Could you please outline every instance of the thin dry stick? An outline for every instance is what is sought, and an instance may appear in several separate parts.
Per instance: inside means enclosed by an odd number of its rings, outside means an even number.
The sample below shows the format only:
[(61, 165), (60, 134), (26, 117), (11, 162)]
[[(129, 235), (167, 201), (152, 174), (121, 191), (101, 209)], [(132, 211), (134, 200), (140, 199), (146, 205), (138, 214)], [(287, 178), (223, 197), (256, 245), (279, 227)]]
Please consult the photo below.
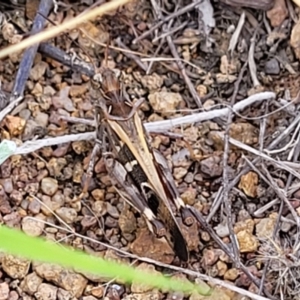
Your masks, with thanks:
[(167, 32), (163, 33), (160, 35), (156, 37), (151, 41), (154, 43), (156, 43), (159, 39), (163, 39), (168, 36), (169, 36), (182, 29), (190, 22), (188, 21), (186, 21), (182, 23), (178, 26), (172, 29), (171, 29)]
[(259, 120), (266, 117), (271, 116), (283, 110), (286, 110), (289, 114), (288, 107), (290, 106), (294, 103), (292, 102), (296, 102), (299, 100), (298, 97), (297, 97), (290, 101), (287, 101), (279, 98), (278, 101), (282, 100), (286, 102), (284, 105), (279, 104), (279, 102), (275, 102), (274, 104), (275, 106), (279, 106), (280, 107), (276, 109), (271, 111), (271, 112), (266, 113), (256, 117), (248, 117), (241, 114), (237, 112), (235, 112), (236, 115), (246, 120)]
[(276, 139), (272, 141), (272, 142), (267, 149), (264, 149), (265, 152), (270, 151), (286, 137), (293, 131), (294, 127), (298, 125), (300, 121), (300, 114), (297, 114), (296, 118), (293, 121)]
[[(289, 148), (297, 144), (296, 143), (294, 140), (300, 129), (300, 123), (299, 123), (290, 140), (286, 145), (281, 148), (273, 150), (264, 150), (268, 155), (275, 154), (285, 151)], [(298, 136), (298, 138), (297, 141), (299, 138)], [(290, 160), (289, 158), (288, 160)]]
[[(35, 44), (24, 51), (22, 59), (19, 65), (11, 95), (11, 100), (16, 96), (23, 96), (24, 91), (26, 82), (28, 80), (29, 74), (33, 64), (39, 45)], [(52, 1), (46, 0), (42, 0), (39, 4), (38, 11), (35, 17), (30, 34), (31, 35), (35, 34), (42, 31), (47, 21), (38, 13), (41, 13), (45, 15), (49, 14), (53, 6)]]
[(74, 18), (72, 18), (65, 22), (55, 27), (50, 28), (40, 33), (30, 37), (24, 40), (17, 44), (7, 47), (0, 51), (0, 58), (3, 58), (11, 54), (24, 49), (33, 45), (33, 44), (41, 42), (54, 37), (58, 35), (63, 31), (72, 29), (85, 21), (89, 20), (102, 15), (107, 12), (114, 10), (120, 6), (125, 4), (131, 0), (114, 0), (100, 6), (85, 14)]
[(279, 61), (277, 62), (280, 62), (285, 69), (292, 75), (296, 75), (297, 73), (293, 68), (291, 64), (286, 60), (283, 59), (278, 55), (273, 56)]
[(257, 72), (257, 70), (254, 58), (254, 52), (255, 48), (256, 36), (258, 28), (257, 27), (252, 38), (251, 39), (249, 51), (248, 56), (249, 69), (251, 78), (252, 78), (253, 86), (256, 87), (261, 85), (258, 79), (256, 74)]
[[(156, 49), (152, 60), (150, 60), (150, 62), (148, 66), (148, 68), (146, 72), (147, 75), (151, 73), (150, 72), (151, 70), (157, 55), (158, 55), (159, 52), (164, 43), (164, 39), (165, 38), (161, 39), (160, 43)], [(143, 59), (142, 60), (143, 62)]]
[[(260, 124), (259, 141), (259, 149), (262, 153), (264, 145), (264, 140), (266, 128), (267, 119), (268, 118), (264, 117), (260, 120)], [(267, 104), (262, 107), (268, 107), (268, 102)]]
[[(172, 119), (170, 120), (166, 120), (149, 123), (144, 124), (148, 132), (149, 131), (157, 131), (155, 132), (165, 131), (171, 128), (176, 126), (180, 126), (188, 124), (192, 124), (198, 122), (210, 120), (218, 117), (222, 117), (227, 116), (231, 109), (229, 108), (222, 108), (224, 109), (215, 110), (186, 116)], [(234, 112), (242, 110), (251, 105), (257, 102), (265, 101), (276, 97), (276, 94), (273, 92), (262, 92), (253, 95), (235, 104), (232, 109)]]
[(262, 207), (261, 207), (254, 212), (253, 215), (253, 216), (257, 218), (262, 217), (263, 214), (269, 209), (273, 207), (277, 204), (278, 204), (279, 200), (279, 198), (278, 200), (277, 198), (273, 200)]
[(25, 142), (25, 143), (18, 147), (17, 148), (13, 155), (22, 154), (28, 154), (38, 150), (44, 147), (62, 144), (76, 141), (87, 140), (95, 140), (96, 137), (95, 132), (88, 132), (86, 133), (74, 134), (56, 137), (54, 138), (48, 138), (40, 140), (30, 141)]
[(269, 35), (272, 31), (271, 27), (268, 20), (267, 19), (266, 13), (263, 13), (263, 22), (265, 27), (268, 34)]
[(50, 44), (46, 43), (41, 43), (39, 47), (39, 52), (46, 56), (51, 58), (63, 64), (64, 65), (69, 67), (79, 72), (79, 73), (84, 74), (90, 77), (91, 79), (95, 74), (95, 69), (93, 65), (93, 64), (84, 61), (75, 57), (75, 59), (68, 53)]
[[(294, 154), (297, 148), (299, 148), (300, 137), (300, 133), (299, 132), (300, 126), (297, 126), (296, 130), (296, 134), (294, 133), (293, 136), (294, 137), (296, 136), (294, 135), (298, 134), (297, 140), (295, 141), (295, 145), (293, 145), (293, 147), (290, 152), (288, 156), (287, 160), (291, 160), (294, 156), (295, 158)], [(298, 158), (298, 155), (297, 156)]]
[(96, 127), (96, 123), (95, 120), (93, 120), (81, 118), (69, 116), (64, 116), (62, 115), (58, 118), (61, 120), (66, 121), (72, 123), (77, 123), (87, 125), (94, 127)]
[(218, 190), (218, 191), (215, 197), (208, 215), (206, 218), (206, 222), (209, 223), (210, 223), (211, 219), (214, 217), (218, 210), (220, 206), (223, 199), (223, 194), (224, 186), (222, 185)]
[(245, 11), (242, 11), (242, 13), (239, 20), (238, 24), (234, 33), (231, 38), (229, 43), (228, 52), (231, 52), (231, 56), (233, 52), (234, 51), (238, 41), (238, 39), (240, 35), (242, 29), (245, 22)]
[[(224, 136), (224, 143), (223, 166), (223, 185), (224, 187), (223, 192), (223, 196), (222, 198), (224, 202), (224, 207), (226, 212), (227, 218), (227, 224), (229, 231), (231, 241), (233, 245), (233, 250), (235, 259), (236, 267), (238, 268), (240, 263), (239, 252), (239, 247), (233, 227), (231, 200), (229, 197), (229, 186), (228, 167), (227, 162), (228, 164), (229, 150), (229, 136), (230, 126), (232, 122), (233, 117), (233, 113), (230, 111), (228, 114), (226, 128)], [(247, 66), (247, 61), (243, 66), (239, 74), (237, 81), (236, 81), (234, 90), (230, 104), (230, 107), (233, 107), (236, 99), (239, 88), (240, 83), (242, 79)]]
[[(138, 56), (134, 54), (129, 52), (130, 51), (123, 51), (124, 55), (131, 59), (131, 60), (135, 61), (135, 62), (142, 70), (146, 72), (148, 68), (148, 66), (143, 62), (141, 60)], [(129, 50), (122, 42), (120, 37), (119, 37), (115, 40), (118, 46), (119, 47), (123, 49)]]

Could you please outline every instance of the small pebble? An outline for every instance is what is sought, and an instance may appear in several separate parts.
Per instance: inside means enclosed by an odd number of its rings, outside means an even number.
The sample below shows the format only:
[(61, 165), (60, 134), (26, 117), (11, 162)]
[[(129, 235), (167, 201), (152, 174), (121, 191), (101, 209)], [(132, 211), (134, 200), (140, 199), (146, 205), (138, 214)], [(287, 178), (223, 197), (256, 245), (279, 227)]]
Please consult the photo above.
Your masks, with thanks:
[(41, 235), (42, 234), (45, 227), (45, 223), (41, 221), (40, 221), (37, 219), (45, 220), (44, 216), (42, 215), (36, 217), (37, 220), (32, 219), (30, 218), (23, 218), (22, 221), (22, 229), (27, 235), (36, 237)]
[(117, 219), (110, 217), (112, 216), (108, 216), (105, 220), (105, 225), (109, 228), (116, 228), (118, 225), (118, 220), (115, 220)]
[(177, 180), (182, 179), (187, 173), (187, 169), (184, 167), (178, 167), (174, 168), (174, 178)]
[[(10, 290), (9, 297), (8, 299), (11, 300), (16, 300), (20, 299), (19, 295), (16, 291), (12, 290), (11, 292)], [(24, 298), (23, 298), (24, 300), (26, 299)]]
[(237, 278), (239, 274), (239, 270), (234, 268), (230, 269), (224, 274), (224, 279), (226, 280), (233, 281), (237, 279), (235, 278)]
[(46, 69), (48, 66), (48, 64), (46, 62), (40, 61), (33, 66), (30, 71), (30, 79), (34, 81), (38, 81), (45, 73)]
[(192, 183), (194, 179), (194, 177), (193, 173), (189, 172), (188, 172), (184, 178), (184, 181), (187, 183)]
[(269, 75), (278, 75), (280, 72), (280, 67), (278, 62), (277, 59), (273, 58), (269, 60), (268, 60), (265, 65), (265, 73)]
[(55, 211), (59, 217), (63, 219), (66, 223), (70, 224), (74, 222), (75, 221), (77, 217), (77, 213), (75, 209), (72, 208), (62, 207)]
[(41, 206), (40, 202), (38, 200), (34, 199), (33, 200), (29, 202), (28, 210), (32, 213), (34, 214), (38, 214), (40, 212)]
[(41, 189), (44, 194), (51, 196), (55, 194), (55, 193), (58, 189), (58, 181), (55, 179), (50, 177), (46, 177), (42, 179), (41, 184)]
[(70, 292), (63, 289), (62, 288), (58, 288), (57, 297), (58, 300), (63, 300), (67, 299), (71, 300), (72, 298), (72, 294)]
[(83, 228), (83, 229), (87, 229), (97, 224), (97, 219), (95, 217), (91, 216), (84, 216), (82, 220), (81, 219), (81, 224)]
[(108, 201), (107, 204), (107, 213), (112, 217), (118, 219), (119, 217), (119, 213), (116, 207), (111, 205)]
[(58, 288), (51, 284), (43, 283), (38, 287), (38, 291), (35, 294), (35, 298), (41, 300), (56, 300), (57, 298), (57, 292)]
[(12, 193), (13, 189), (13, 185), (12, 178), (2, 178), (4, 179), (0, 179), (0, 183), (3, 187), (5, 192), (9, 194)]
[(20, 110), (19, 116), (23, 119), (27, 120), (29, 119), (31, 115), (31, 111), (29, 109), (25, 109), (21, 111)]
[(43, 127), (47, 127), (48, 123), (49, 115), (43, 112), (37, 112), (36, 116), (35, 117), (35, 121), (38, 125)]
[(105, 190), (100, 189), (96, 189), (91, 192), (91, 193), (94, 199), (94, 200), (98, 201), (102, 201), (104, 200)]
[(9, 287), (7, 282), (4, 282), (0, 283), (0, 300), (4, 300), (8, 299), (9, 295)]
[(43, 281), (41, 277), (40, 277), (34, 272), (29, 274), (28, 274), (21, 283), (21, 286), (22, 290), (30, 295), (32, 295), (37, 291), (39, 286), (42, 282)]
[(27, 274), (29, 270), (30, 266), (30, 262), (31, 261), (9, 255), (5, 255), (2, 259), (2, 267), (6, 274), (14, 279), (23, 279)]

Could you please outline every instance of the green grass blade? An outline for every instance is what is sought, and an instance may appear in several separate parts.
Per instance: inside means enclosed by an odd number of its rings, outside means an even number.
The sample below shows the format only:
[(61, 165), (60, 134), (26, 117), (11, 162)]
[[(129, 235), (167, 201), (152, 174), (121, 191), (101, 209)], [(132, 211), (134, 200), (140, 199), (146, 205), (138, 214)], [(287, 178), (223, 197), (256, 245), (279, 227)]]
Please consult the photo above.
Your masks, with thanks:
[(189, 283), (159, 275), (150, 274), (126, 265), (94, 257), (77, 250), (74, 250), (68, 247), (63, 248), (60, 246), (40, 238), (29, 237), (19, 230), (8, 228), (4, 226), (0, 226), (0, 249), (13, 255), (16, 255), (33, 260), (58, 264), (70, 268), (75, 268), (87, 273), (91, 273), (108, 277), (113, 278), (117, 277), (122, 280), (128, 283), (134, 281), (161, 289), (174, 291), (191, 292), (191, 290), (197, 290), (197, 292), (203, 295), (208, 295), (211, 290)]

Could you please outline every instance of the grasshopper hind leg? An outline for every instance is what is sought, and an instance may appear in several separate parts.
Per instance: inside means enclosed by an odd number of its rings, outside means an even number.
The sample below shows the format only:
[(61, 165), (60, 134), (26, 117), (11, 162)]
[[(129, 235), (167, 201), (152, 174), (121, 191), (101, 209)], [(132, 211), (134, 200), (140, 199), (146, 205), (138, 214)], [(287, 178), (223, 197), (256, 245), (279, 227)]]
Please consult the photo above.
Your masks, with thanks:
[(153, 215), (153, 212), (147, 207), (137, 198), (131, 197), (125, 192), (120, 190), (116, 187), (115, 188), (116, 192), (118, 193), (120, 197), (142, 215), (143, 215), (147, 224), (147, 226), (151, 232), (155, 234), (158, 238), (165, 237), (167, 233), (166, 229), (162, 222), (156, 219), (155, 215)]
[(167, 235), (167, 239), (173, 248), (176, 255), (183, 261), (188, 261), (188, 252), (186, 242), (178, 226), (177, 222), (176, 222), (172, 218), (172, 222), (170, 219), (168, 222), (168, 226), (170, 233), (168, 237)]

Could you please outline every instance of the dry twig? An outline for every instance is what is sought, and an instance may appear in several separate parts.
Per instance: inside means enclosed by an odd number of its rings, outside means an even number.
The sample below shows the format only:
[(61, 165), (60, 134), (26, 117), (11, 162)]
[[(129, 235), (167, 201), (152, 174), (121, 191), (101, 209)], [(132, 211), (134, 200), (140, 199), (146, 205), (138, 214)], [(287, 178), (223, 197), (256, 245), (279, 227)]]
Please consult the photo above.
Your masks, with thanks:
[[(145, 126), (148, 131), (154, 131), (158, 132), (167, 130), (173, 127), (185, 125), (203, 121), (210, 120), (215, 118), (219, 118), (227, 116), (231, 108), (224, 108), (221, 109), (195, 114), (177, 118), (149, 123), (145, 123)], [(233, 112), (240, 111), (253, 104), (257, 102), (265, 101), (270, 99), (275, 98), (276, 94), (273, 92), (262, 92), (251, 96), (235, 104), (232, 108)]]
[[(223, 166), (223, 198), (222, 196), (227, 217), (227, 224), (229, 231), (230, 236), (233, 247), (234, 254), (236, 266), (239, 267), (240, 262), (239, 253), (239, 247), (233, 227), (232, 213), (231, 210), (232, 210), (231, 201), (229, 197), (229, 188), (228, 165), (227, 165), (229, 154), (229, 136), (230, 126), (232, 122), (233, 114), (230, 110), (228, 114), (226, 128), (224, 136), (224, 143)], [(239, 76), (235, 84), (233, 95), (230, 102), (230, 107), (232, 108), (235, 102), (239, 87), (240, 83), (242, 79), (248, 63), (245, 63), (240, 71)]]

